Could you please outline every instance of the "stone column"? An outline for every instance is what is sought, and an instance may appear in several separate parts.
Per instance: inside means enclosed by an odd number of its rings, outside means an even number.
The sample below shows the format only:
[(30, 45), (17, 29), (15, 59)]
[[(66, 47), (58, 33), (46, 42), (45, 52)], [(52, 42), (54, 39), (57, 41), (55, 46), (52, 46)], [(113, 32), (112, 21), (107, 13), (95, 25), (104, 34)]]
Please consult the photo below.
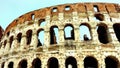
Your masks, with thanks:
[(115, 33), (112, 26), (107, 27), (109, 28), (108, 31), (109, 32), (108, 35), (109, 41), (115, 44), (119, 44), (119, 42)]
[(10, 46), (10, 42), (8, 37), (7, 43), (5, 47), (4, 52), (5, 53), (9, 52)]
[(95, 44), (99, 44), (100, 43), (98, 38), (98, 34), (96, 28), (97, 27), (92, 27), (91, 29), (91, 33), (93, 42), (91, 43)]
[(36, 48), (38, 44), (38, 39), (37, 32), (35, 31), (33, 31), (32, 38), (31, 37), (31, 42), (30, 46), (34, 49), (36, 49)]
[(12, 39), (14, 40), (12, 42), (10, 51), (12, 52), (12, 51), (16, 50), (18, 44), (17, 43), (17, 38), (16, 37)]
[(24, 32), (22, 35), (20, 46), (20, 49), (22, 52), (27, 45), (27, 42), (26, 35)]

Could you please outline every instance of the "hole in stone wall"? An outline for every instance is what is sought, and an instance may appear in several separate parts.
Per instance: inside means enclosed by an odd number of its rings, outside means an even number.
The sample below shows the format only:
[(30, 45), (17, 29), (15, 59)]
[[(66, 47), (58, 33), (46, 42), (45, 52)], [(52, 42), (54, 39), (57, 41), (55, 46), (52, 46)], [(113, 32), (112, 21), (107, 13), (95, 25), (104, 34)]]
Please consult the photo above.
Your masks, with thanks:
[(23, 33), (19, 33), (17, 36), (17, 40), (19, 44), (21, 42), (22, 34)]
[(73, 39), (74, 41), (74, 29), (72, 25), (67, 25), (66, 27), (65, 25), (64, 32), (64, 37), (66, 40), (69, 39)]
[(5, 63), (4, 61), (1, 65), (1, 68), (4, 68), (5, 64)]
[(10, 48), (11, 48), (13, 40), (13, 36), (11, 36), (10, 39)]
[(86, 57), (84, 60), (84, 68), (98, 68), (98, 62), (94, 57), (88, 56), (90, 57)]
[(99, 12), (99, 10), (97, 5), (93, 5), (93, 7), (95, 12)]
[(102, 14), (95, 14), (94, 17), (95, 15), (95, 20), (102, 21), (104, 20), (104, 15)]
[(70, 10), (70, 6), (65, 6), (65, 10), (68, 11)]
[(77, 62), (75, 58), (73, 57), (68, 57), (65, 62), (65, 68), (69, 68), (69, 67), (73, 68), (77, 68)]
[(18, 68), (27, 68), (27, 60), (23, 59), (25, 60), (20, 61), (19, 66)]
[(80, 27), (80, 40), (82, 40), (87, 41), (91, 39), (91, 35), (90, 28), (84, 24), (81, 24)]
[(28, 46), (31, 42), (32, 34), (32, 30), (29, 30), (26, 32), (27, 36), (27, 44)]
[(31, 16), (32, 20), (34, 20), (35, 16), (33, 13)]
[(13, 68), (14, 63), (12, 62), (11, 61), (8, 65), (8, 68)]
[(100, 42), (105, 44), (109, 43), (109, 38), (110, 38), (108, 34), (108, 30), (107, 25), (102, 23), (103, 24), (99, 24), (97, 28), (98, 37)]
[(55, 6), (52, 10), (52, 12), (57, 12), (58, 10)]
[(7, 43), (7, 40), (5, 40), (4, 43), (4, 49)]
[(117, 58), (112, 56), (109, 56), (105, 58), (105, 64), (106, 68), (118, 68), (119, 62)]
[(37, 58), (33, 60), (32, 64), (32, 68), (41, 68), (41, 60), (38, 58)]
[(113, 25), (113, 28), (117, 38), (120, 43), (120, 24), (118, 23), (117, 23)]
[(40, 29), (42, 30), (38, 30), (38, 43), (37, 47), (44, 45), (44, 30)]
[(59, 68), (59, 63), (57, 59), (58, 58), (53, 57), (49, 59), (48, 62), (48, 68)]
[(58, 42), (58, 27), (56, 26), (52, 26), (50, 29), (50, 44), (57, 44)]
[(46, 24), (46, 23), (45, 19), (41, 19), (40, 21), (39, 19), (39, 25), (40, 27), (44, 27)]

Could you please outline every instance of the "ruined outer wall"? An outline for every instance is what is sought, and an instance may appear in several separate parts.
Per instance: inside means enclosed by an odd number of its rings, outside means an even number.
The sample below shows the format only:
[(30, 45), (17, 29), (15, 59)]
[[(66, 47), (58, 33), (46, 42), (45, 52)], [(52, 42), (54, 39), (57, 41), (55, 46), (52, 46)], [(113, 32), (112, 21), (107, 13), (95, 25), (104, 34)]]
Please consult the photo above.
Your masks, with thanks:
[[(41, 61), (41, 67), (43, 68), (47, 68), (48, 66), (48, 62), (49, 58), (54, 57), (58, 59), (59, 64), (59, 68), (65, 68), (65, 60), (69, 57), (73, 57), (76, 59), (77, 63), (78, 64), (76, 64), (78, 68), (84, 68), (84, 59), (89, 56), (91, 56), (95, 58), (98, 62), (98, 68), (105, 68), (105, 61), (104, 63), (105, 58), (109, 56), (113, 56), (115, 57), (120, 61), (120, 45), (118, 40), (113, 29), (113, 24), (118, 23), (120, 23), (120, 6), (116, 4), (110, 3), (78, 3), (74, 4), (67, 4), (49, 7), (33, 11), (30, 12), (23, 15), (16, 19), (10, 24), (9, 24), (4, 33), (4, 35), (0, 43), (1, 48), (0, 51), (0, 66), (4, 66), (5, 67), (3, 68), (8, 68), (8, 65), (11, 61), (14, 62), (14, 68), (20, 68), (19, 65), (20, 61), (24, 59), (26, 59), (28, 63), (27, 64), (27, 68), (28, 68), (32, 67), (32, 63), (34, 59), (38, 57)], [(106, 44), (100, 42), (98, 38), (98, 34), (95, 28), (102, 24), (102, 25), (106, 24), (108, 28), (109, 40), (110, 41)], [(79, 29), (80, 25), (85, 25), (89, 27), (91, 35), (91, 40), (89, 41), (85, 41), (78, 39), (80, 38)], [(59, 40), (57, 44), (50, 44), (50, 28), (53, 26), (57, 26), (59, 30), (59, 32), (58, 36)], [(64, 35), (64, 29), (66, 25), (72, 25), (74, 28), (74, 35), (75, 39), (71, 40), (65, 40)], [(44, 42), (43, 46), (41, 46), (37, 47), (38, 43), (38, 34), (40, 31), (44, 31)], [(26, 40), (28, 30), (32, 30), (32, 35), (30, 44), (27, 44), (27, 38)], [(95, 14), (99, 14), (104, 16), (104, 19), (99, 21), (97, 21), (93, 18), (95, 18)], [(48, 23), (44, 26), (40, 26), (41, 22), (41, 20), (45, 20), (45, 22)], [(19, 33), (22, 33), (21, 40), (19, 43), (17, 37)], [(99, 11), (97, 13), (94, 9), (94, 6), (97, 6)], [(65, 10), (65, 8), (68, 8), (68, 10)]]

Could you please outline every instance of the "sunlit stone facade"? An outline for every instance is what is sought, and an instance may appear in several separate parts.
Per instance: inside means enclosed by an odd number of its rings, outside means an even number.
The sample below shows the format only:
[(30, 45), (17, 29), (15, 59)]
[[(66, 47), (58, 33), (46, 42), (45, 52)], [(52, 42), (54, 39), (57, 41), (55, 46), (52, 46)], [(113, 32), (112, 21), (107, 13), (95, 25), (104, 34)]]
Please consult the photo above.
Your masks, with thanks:
[[(111, 68), (120, 68), (120, 16), (120, 6), (119, 4), (109, 3), (77, 3), (73, 4), (66, 4), (54, 6), (49, 7), (36, 10), (29, 12), (19, 17), (9, 24), (5, 31), (1, 29), (0, 52), (0, 68)], [(81, 29), (82, 26), (84, 26), (89, 30), (83, 29)], [(84, 34), (87, 30), (89, 34)], [(84, 30), (84, 32), (80, 31)], [(82, 37), (83, 39), (79, 38)]]

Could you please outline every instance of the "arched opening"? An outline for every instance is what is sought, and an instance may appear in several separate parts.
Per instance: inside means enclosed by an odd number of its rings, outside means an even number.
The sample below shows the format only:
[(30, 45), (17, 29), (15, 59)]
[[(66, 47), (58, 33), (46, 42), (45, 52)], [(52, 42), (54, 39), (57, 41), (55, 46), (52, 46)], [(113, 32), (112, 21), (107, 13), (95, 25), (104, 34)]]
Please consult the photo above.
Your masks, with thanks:
[(104, 15), (102, 14), (96, 14), (94, 15), (96, 20), (101, 21), (105, 20), (104, 19)]
[(48, 62), (48, 68), (59, 68), (59, 63), (57, 59), (58, 58), (53, 57), (49, 59)]
[(120, 43), (120, 24), (118, 23), (117, 23), (113, 25), (113, 28), (117, 38)]
[(102, 23), (103, 24), (99, 24), (97, 28), (98, 37), (100, 42), (105, 44), (109, 43), (110, 34), (109, 36), (108, 31), (108, 29), (106, 25)]
[(13, 68), (14, 63), (12, 62), (11, 61), (8, 65), (8, 68)]
[(57, 12), (58, 10), (55, 6), (52, 10), (52, 12)]
[(91, 40), (91, 35), (90, 26), (87, 24), (81, 24), (80, 27), (80, 40), (88, 41)]
[(46, 24), (46, 23), (45, 19), (40, 19), (39, 21), (39, 25), (40, 27), (44, 27)]
[(18, 68), (27, 68), (27, 60), (23, 59), (25, 60), (20, 61), (19, 66)]
[(39, 29), (38, 32), (38, 43), (37, 47), (44, 45), (44, 30), (43, 29)]
[(65, 6), (65, 11), (69, 11), (70, 10), (70, 6)]
[(97, 5), (93, 5), (94, 12), (99, 12), (98, 6)]
[(27, 44), (28, 46), (31, 42), (32, 34), (32, 30), (28, 30), (26, 34), (27, 34)]
[(37, 58), (33, 60), (32, 64), (32, 68), (41, 68), (41, 62), (39, 58)]
[(64, 29), (64, 36), (65, 40), (70, 39), (74, 40), (74, 29), (72, 25), (66, 25)]
[(119, 62), (117, 58), (113, 56), (109, 56), (105, 58), (105, 65), (106, 67), (104, 68), (118, 68), (119, 66)]
[(5, 62), (3, 62), (1, 66), (1, 68), (4, 68)]
[(31, 15), (32, 20), (34, 20), (35, 16), (36, 15), (32, 14)]
[(13, 36), (11, 36), (10, 39), (10, 48), (11, 48), (13, 40)]
[(17, 36), (17, 40), (19, 44), (21, 42), (22, 34), (23, 33), (19, 33)]
[(68, 68), (77, 68), (77, 62), (75, 58), (73, 57), (68, 57), (65, 62), (65, 67)]
[(4, 49), (7, 43), (7, 40), (5, 40), (4, 43)]
[(98, 61), (93, 57), (89, 56), (85, 58), (84, 61), (84, 68), (98, 68)]
[(58, 27), (56, 26), (52, 26), (50, 29), (50, 44), (57, 44), (58, 42)]

